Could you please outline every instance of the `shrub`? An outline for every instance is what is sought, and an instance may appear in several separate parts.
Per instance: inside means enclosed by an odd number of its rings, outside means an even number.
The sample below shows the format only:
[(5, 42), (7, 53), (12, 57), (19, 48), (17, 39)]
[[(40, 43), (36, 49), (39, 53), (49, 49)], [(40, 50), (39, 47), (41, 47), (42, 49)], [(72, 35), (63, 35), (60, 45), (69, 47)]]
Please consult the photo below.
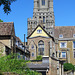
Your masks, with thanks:
[(70, 63), (64, 63), (64, 71), (74, 70), (74, 66)]
[[(28, 61), (23, 60), (19, 60), (14, 56), (16, 55), (9, 55), (7, 56), (2, 57), (0, 58), (0, 62), (1, 66), (0, 64), (0, 70), (3, 72), (13, 72), (17, 73), (21, 75), (40, 75), (38, 72), (32, 71), (28, 68), (26, 64)], [(2, 75), (2, 73), (0, 74), (1, 75)]]
[(36, 60), (42, 60), (42, 56), (37, 56)]

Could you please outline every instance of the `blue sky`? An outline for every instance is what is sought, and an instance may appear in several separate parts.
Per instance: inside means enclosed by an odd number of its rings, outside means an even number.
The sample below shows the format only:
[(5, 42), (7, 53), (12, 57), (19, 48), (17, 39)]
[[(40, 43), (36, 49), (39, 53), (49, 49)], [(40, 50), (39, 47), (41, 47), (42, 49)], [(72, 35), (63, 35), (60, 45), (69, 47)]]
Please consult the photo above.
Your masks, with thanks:
[[(2, 5), (0, 8), (0, 19), (1, 19), (5, 22), (14, 22), (15, 28), (15, 30), (16, 36), (20, 37), (20, 38), (23, 42), (24, 38), (24, 34), (25, 32), (27, 38), (27, 18), (34, 16), (33, 15), (33, 7), (34, 3), (33, 5), (33, 0), (17, 0), (16, 2), (12, 3), (11, 8), (12, 10), (9, 15), (4, 14), (3, 10), (2, 9)], [(54, 8), (55, 22), (55, 26), (74, 26), (75, 24), (75, 0), (54, 0)]]

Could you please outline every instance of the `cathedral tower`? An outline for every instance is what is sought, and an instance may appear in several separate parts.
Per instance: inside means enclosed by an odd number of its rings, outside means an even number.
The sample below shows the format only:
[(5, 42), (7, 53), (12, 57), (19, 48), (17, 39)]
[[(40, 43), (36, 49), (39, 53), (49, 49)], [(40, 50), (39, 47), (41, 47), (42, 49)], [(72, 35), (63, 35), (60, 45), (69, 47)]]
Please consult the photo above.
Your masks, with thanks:
[(31, 33), (37, 26), (38, 25), (40, 24), (47, 32), (48, 33), (52, 35), (53, 35), (53, 28), (55, 25), (54, 13), (53, 8), (53, 0), (34, 0), (34, 5), (33, 16), (32, 20), (31, 18), (28, 18), (28, 35), (31, 34)]

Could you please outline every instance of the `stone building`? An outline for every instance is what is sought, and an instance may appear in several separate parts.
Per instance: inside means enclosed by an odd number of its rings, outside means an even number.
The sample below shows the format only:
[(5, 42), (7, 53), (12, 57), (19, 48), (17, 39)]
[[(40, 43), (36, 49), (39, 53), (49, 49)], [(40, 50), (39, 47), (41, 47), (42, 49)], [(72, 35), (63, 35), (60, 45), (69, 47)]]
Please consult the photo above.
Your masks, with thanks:
[[(55, 26), (55, 21), (53, 7), (53, 0), (34, 0), (34, 5), (33, 16), (32, 20), (30, 17), (28, 20), (28, 45), (30, 53), (31, 53), (30, 58), (33, 59), (37, 59), (35, 58), (39, 55), (48, 56), (53, 56), (59, 58), (61, 60), (65, 60), (67, 62), (71, 63), (75, 65), (74, 61), (75, 63), (75, 26)], [(41, 55), (39, 52), (40, 50), (42, 53)]]
[(9, 55), (11, 53), (18, 53), (19, 54), (18, 57), (20, 59), (24, 59), (29, 60), (30, 56), (30, 52), (25, 48), (25, 51), (24, 48), (25, 47), (19, 37), (16, 36), (15, 33), (14, 23), (12, 22), (0, 22), (0, 56)]
[[(47, 75), (64, 75), (63, 72), (63, 62), (73, 63), (71, 64), (75, 65), (75, 26), (55, 26), (55, 21), (53, 7), (53, 0), (34, 0), (34, 7), (33, 14), (33, 18), (28, 18), (28, 38), (27, 36), (28, 42), (27, 40), (28, 44), (28, 48), (30, 52), (30, 60), (35, 60), (38, 55), (41, 55), (43, 57), (49, 57), (49, 69), (48, 69), (49, 71)], [(35, 65), (37, 64), (32, 64), (33, 66), (36, 65), (36, 66), (39, 64)], [(41, 64), (40, 64), (41, 66), (43, 65)], [(32, 68), (31, 66), (30, 68)]]
[[(12, 22), (0, 22), (0, 43), (3, 45), (0, 45), (1, 49), (0, 50), (3, 50), (6, 55), (8, 52), (8, 54), (12, 52), (15, 52), (15, 36), (14, 23)], [(3, 49), (1, 48), (6, 47)], [(8, 49), (6, 49), (7, 46)], [(10, 50), (9, 51), (9, 49), (10, 49)]]

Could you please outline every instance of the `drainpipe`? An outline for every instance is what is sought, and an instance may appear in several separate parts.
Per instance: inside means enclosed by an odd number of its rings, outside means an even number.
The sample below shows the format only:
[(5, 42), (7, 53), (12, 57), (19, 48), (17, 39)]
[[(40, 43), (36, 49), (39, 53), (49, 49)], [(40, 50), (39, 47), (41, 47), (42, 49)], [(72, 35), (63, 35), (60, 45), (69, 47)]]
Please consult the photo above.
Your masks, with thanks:
[(24, 57), (25, 55), (25, 33), (24, 35)]

